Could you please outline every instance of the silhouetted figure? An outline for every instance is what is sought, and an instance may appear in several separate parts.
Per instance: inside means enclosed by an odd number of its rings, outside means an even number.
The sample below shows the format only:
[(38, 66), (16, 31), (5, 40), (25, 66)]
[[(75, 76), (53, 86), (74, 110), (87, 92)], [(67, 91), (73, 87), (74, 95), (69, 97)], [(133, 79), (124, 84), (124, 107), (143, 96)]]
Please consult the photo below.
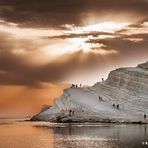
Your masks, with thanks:
[(100, 97), (100, 101), (103, 101), (102, 97)]
[(103, 100), (102, 97), (98, 96), (100, 97), (98, 97), (100, 102), (101, 101)]
[(72, 110), (69, 110), (69, 116), (71, 116)]
[(144, 119), (146, 119), (146, 114), (144, 114)]
[(74, 109), (72, 112), (72, 115), (74, 115)]
[(71, 88), (74, 88), (76, 86), (73, 84), (72, 83)]
[(78, 87), (77, 83), (76, 85), (76, 89)]
[(115, 108), (115, 104), (113, 104), (113, 108)]
[(117, 109), (119, 109), (119, 103), (117, 106)]
[(102, 83), (104, 80), (104, 78), (102, 78)]

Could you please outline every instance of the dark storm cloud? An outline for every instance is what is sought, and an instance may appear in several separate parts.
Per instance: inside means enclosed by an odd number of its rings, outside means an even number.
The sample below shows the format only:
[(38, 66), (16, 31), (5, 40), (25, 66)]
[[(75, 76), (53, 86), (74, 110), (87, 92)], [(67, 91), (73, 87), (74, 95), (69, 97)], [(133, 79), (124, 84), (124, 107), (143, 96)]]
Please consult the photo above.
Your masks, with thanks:
[(106, 32), (92, 31), (91, 33), (91, 31), (87, 33), (83, 32), (85, 33), (70, 33), (56, 36), (46, 37), (44, 38), (47, 39), (61, 39), (76, 38), (85, 38), (89, 36), (98, 37), (96, 36), (103, 35), (114, 35), (114, 33)]
[[(125, 57), (127, 58), (127, 54), (129, 56), (141, 56), (148, 55), (148, 34), (146, 33), (142, 33), (140, 34), (123, 35), (116, 37), (112, 38), (98, 39), (91, 39), (86, 42), (89, 43), (96, 44), (100, 43), (98, 44), (103, 44), (102, 48), (104, 48), (106, 50), (111, 50), (113, 49), (119, 52), (120, 56)], [(141, 40), (138, 40), (139, 39)]]
[[(72, 24), (81, 25), (81, 19), (85, 19), (88, 15), (92, 13), (97, 14), (97, 17), (101, 19), (101, 18), (105, 18), (105, 15), (111, 15), (110, 17), (112, 18), (113, 14), (117, 16), (123, 14), (128, 14), (130, 18), (130, 14), (134, 14), (136, 19), (137, 18), (147, 19), (148, 9), (148, 2), (145, 0), (110, 0), (112, 1), (104, 0), (41, 0), (0, 0), (0, 18), (10, 22), (14, 22), (23, 25), (38, 26), (47, 27), (45, 26), (59, 27), (64, 24)], [(133, 18), (130, 19), (134, 19), (134, 16)]]
[(148, 33), (135, 33), (137, 34), (126, 35), (122, 35), (122, 38), (126, 40), (130, 39), (134, 39), (132, 38), (137, 39), (141, 39), (141, 42), (147, 42), (148, 40)]

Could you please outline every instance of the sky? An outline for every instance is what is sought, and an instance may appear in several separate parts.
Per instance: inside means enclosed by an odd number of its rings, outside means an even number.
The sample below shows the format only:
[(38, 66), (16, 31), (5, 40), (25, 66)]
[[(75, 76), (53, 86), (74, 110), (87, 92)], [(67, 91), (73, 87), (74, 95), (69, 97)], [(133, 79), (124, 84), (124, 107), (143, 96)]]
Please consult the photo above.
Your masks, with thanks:
[(62, 94), (62, 90), (70, 86), (71, 83), (75, 83), (85, 85), (92, 85), (101, 80), (102, 77), (107, 78), (108, 73), (112, 70), (121, 67), (135, 66), (140, 63), (148, 61), (148, 0), (41, 0), (0, 0), (0, 113), (6, 114), (13, 111), (20, 114), (23, 112), (29, 114), (39, 111), (42, 105), (46, 104), (53, 105), (54, 99)]

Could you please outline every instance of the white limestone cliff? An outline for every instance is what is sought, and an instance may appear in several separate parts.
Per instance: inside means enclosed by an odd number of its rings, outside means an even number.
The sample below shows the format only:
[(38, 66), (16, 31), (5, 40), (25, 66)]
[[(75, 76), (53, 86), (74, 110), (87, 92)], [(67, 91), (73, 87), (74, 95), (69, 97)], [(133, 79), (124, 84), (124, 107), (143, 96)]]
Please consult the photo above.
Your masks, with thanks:
[[(148, 115), (148, 62), (144, 63), (137, 66), (138, 67), (130, 68), (121, 68), (111, 71), (106, 81), (96, 83), (94, 86), (85, 88), (71, 88), (65, 89), (62, 96), (57, 99), (52, 107), (34, 116), (33, 116), (31, 120), (39, 120), (59, 122), (108, 122), (139, 123), (148, 123), (148, 120), (143, 117), (144, 113)], [(70, 110), (74, 111), (74, 114), (69, 115)], [(119, 109), (112, 106), (119, 104)], [(99, 97), (102, 97), (102, 101), (99, 100)]]

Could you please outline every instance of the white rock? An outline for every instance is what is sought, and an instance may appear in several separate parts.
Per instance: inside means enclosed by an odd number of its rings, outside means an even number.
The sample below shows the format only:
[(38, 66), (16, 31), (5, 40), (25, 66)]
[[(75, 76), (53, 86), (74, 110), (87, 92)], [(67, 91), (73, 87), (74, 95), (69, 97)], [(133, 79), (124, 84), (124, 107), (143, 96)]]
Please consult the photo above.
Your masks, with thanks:
[[(56, 121), (65, 122), (121, 122), (140, 122), (147, 123), (148, 120), (145, 120), (143, 115), (146, 114), (148, 115), (148, 62), (140, 65), (134, 68), (120, 68), (110, 72), (107, 80), (103, 82), (97, 82), (94, 86), (86, 88), (69, 88), (64, 90), (63, 95), (56, 100), (53, 106), (49, 109), (45, 111), (38, 114), (31, 119), (34, 120)], [(119, 109), (113, 107), (113, 104), (119, 104)], [(74, 114), (70, 116), (69, 113), (70, 110), (74, 111)], [(99, 102), (99, 95), (103, 100)]]

